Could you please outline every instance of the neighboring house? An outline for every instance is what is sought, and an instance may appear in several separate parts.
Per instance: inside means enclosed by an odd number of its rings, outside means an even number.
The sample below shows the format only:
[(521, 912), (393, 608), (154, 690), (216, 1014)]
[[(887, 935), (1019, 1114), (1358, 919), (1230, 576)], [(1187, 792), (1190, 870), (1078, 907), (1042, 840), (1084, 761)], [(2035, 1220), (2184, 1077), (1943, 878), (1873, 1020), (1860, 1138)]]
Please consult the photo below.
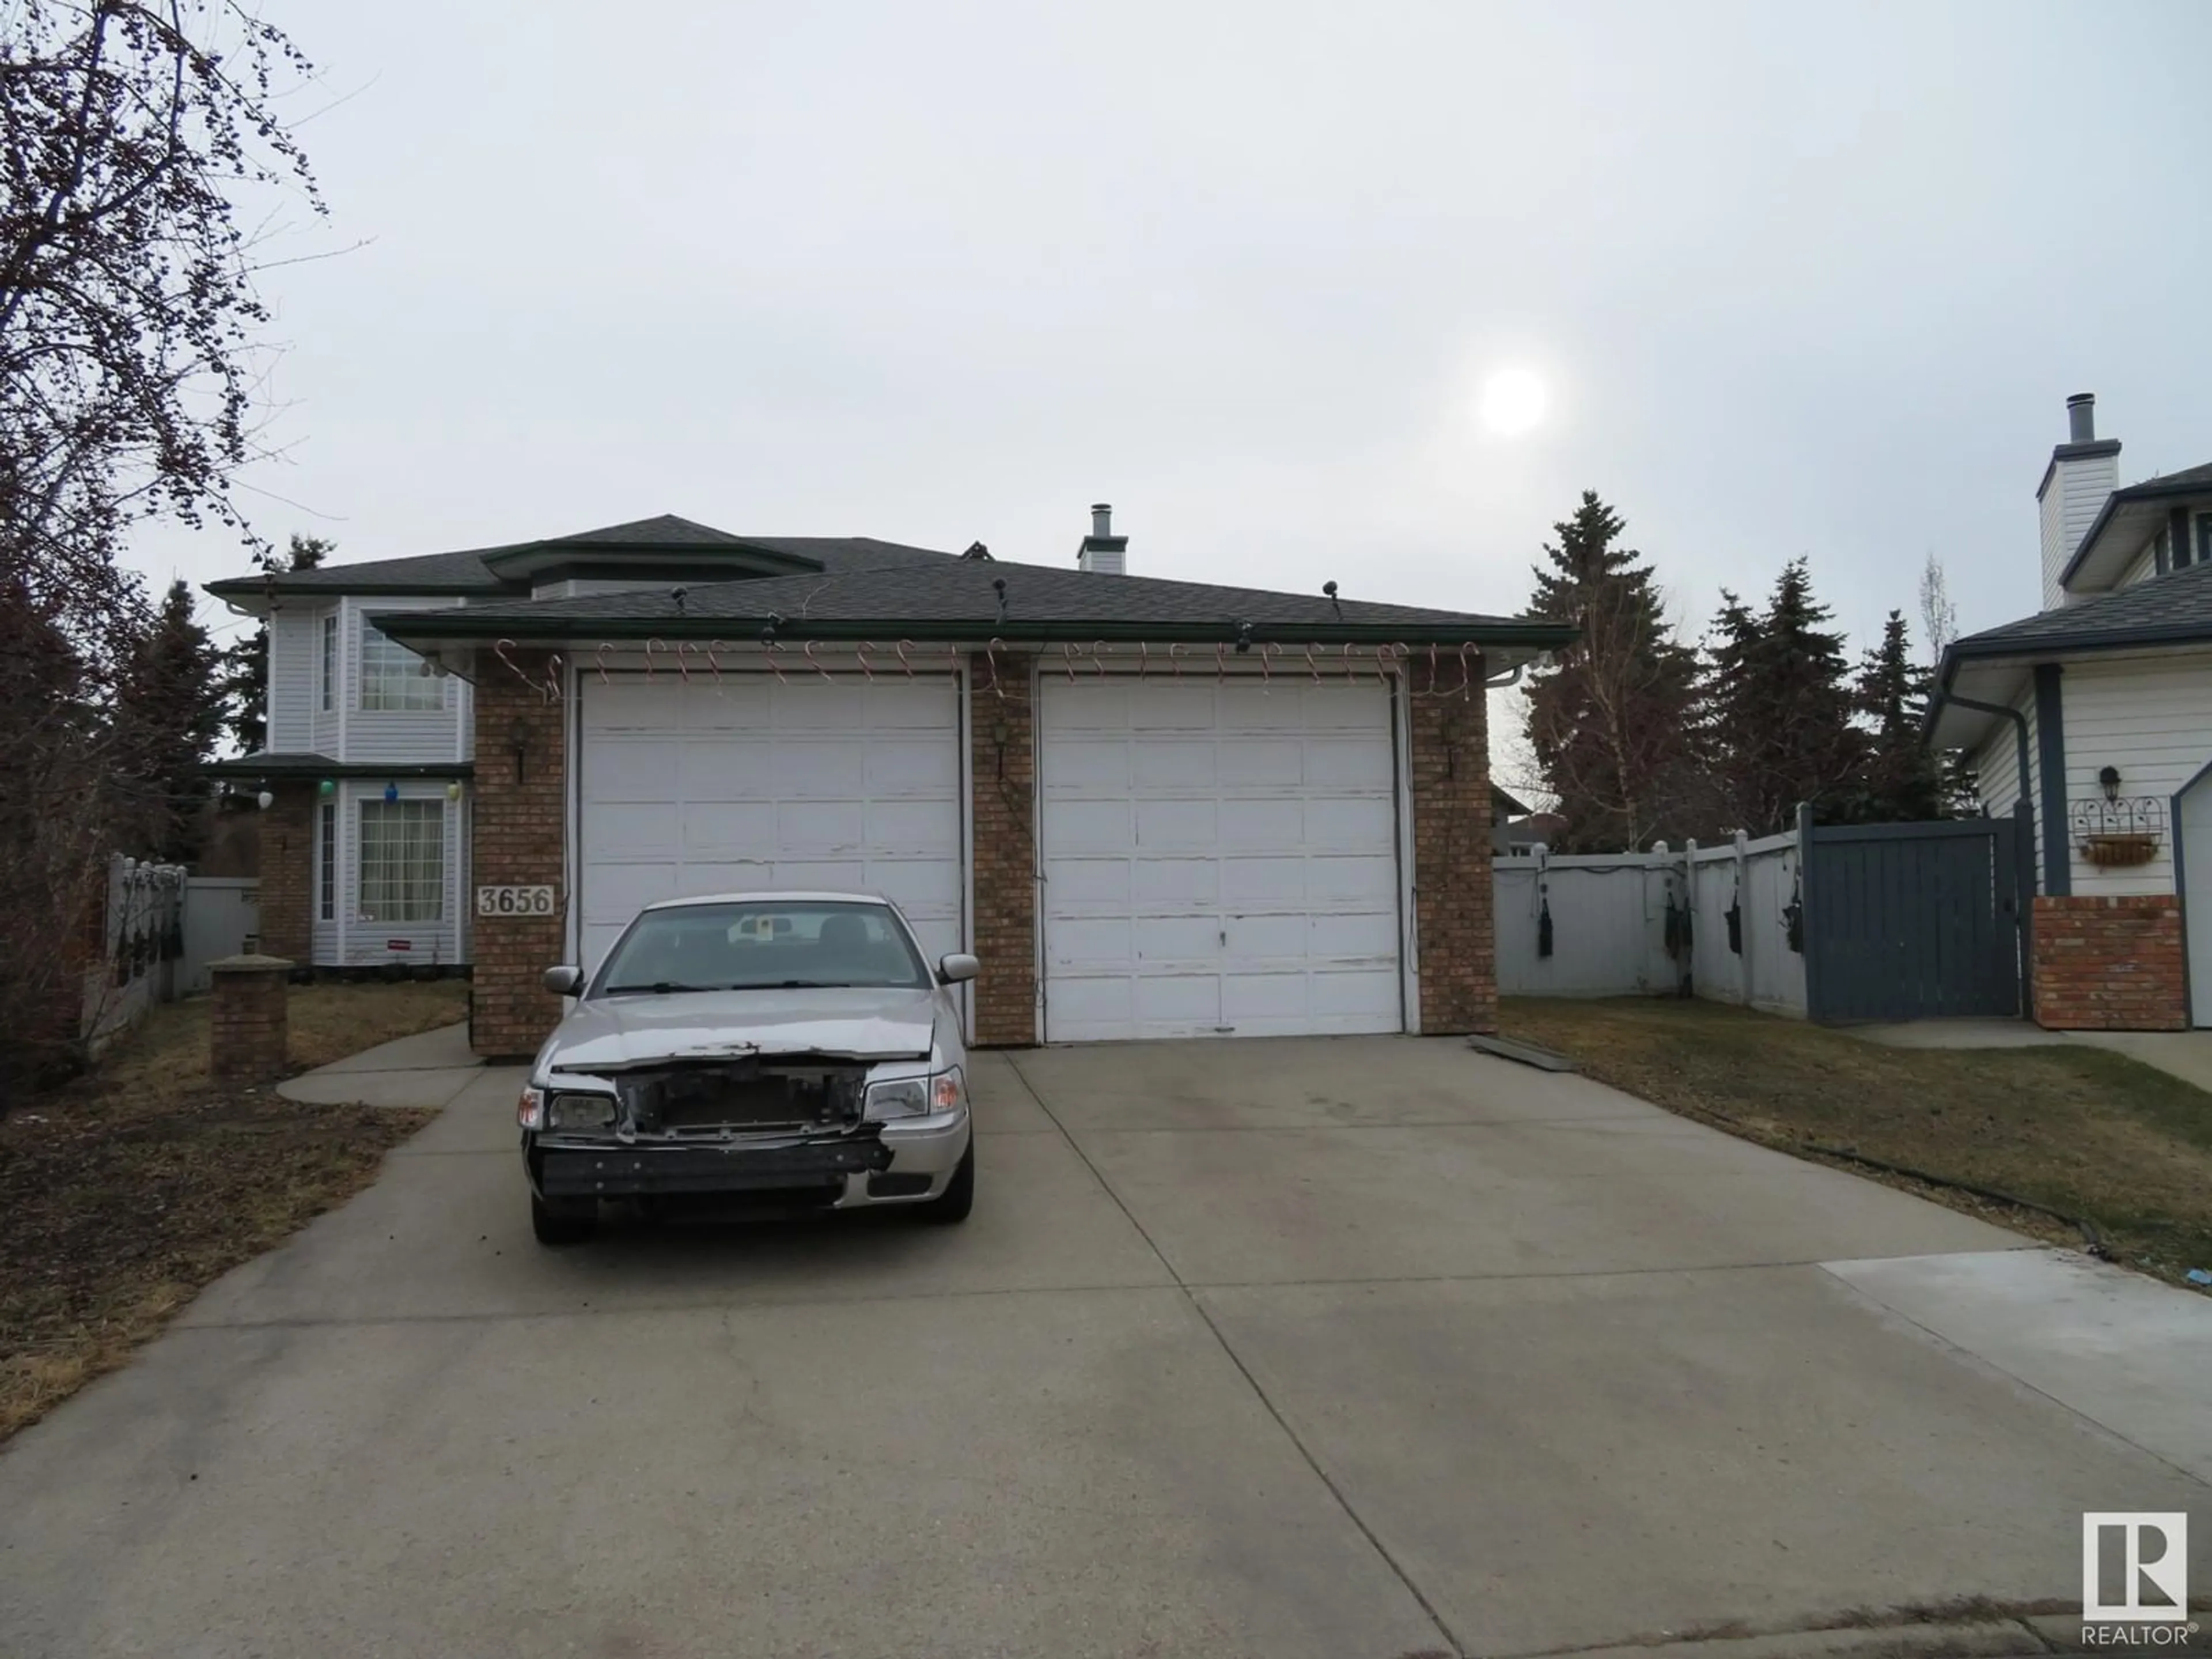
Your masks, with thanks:
[(2044, 603), (2039, 614), (1957, 641), (1943, 653), (1929, 729), (1936, 746), (1966, 750), (1990, 813), (2010, 814), (2025, 796), (2038, 892), (2031, 921), (2033, 1011), (2039, 1024), (2057, 1028), (2160, 1029), (2212, 1025), (2212, 463), (2119, 486), (2119, 441), (2095, 437), (2093, 397), (2069, 398), (2070, 439), (2056, 447), (2039, 489)]
[(556, 962), (595, 963), (641, 904), (675, 895), (772, 885), (870, 888), (901, 902), (933, 953), (973, 949), (985, 963), (968, 1010), (979, 1043), (1222, 1034), (1480, 1030), (1496, 1024), (1484, 680), (1571, 637), (1550, 623), (1126, 575), (1126, 544), (1099, 507), (1073, 568), (1017, 564), (861, 538), (740, 538), (672, 516), (512, 546), (221, 581), (210, 591), (270, 623), (270, 749), (222, 769), (273, 801), (263, 821), (263, 947), (319, 966), (455, 960), (473, 965), (472, 1041), (486, 1054), (530, 1051), (560, 1013), (538, 976)]

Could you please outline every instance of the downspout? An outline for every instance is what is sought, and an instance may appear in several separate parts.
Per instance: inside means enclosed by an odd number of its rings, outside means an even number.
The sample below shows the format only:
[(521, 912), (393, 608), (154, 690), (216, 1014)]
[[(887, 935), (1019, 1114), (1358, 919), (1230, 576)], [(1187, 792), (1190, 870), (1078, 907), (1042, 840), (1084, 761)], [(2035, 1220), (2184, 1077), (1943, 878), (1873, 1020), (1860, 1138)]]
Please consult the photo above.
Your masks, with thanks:
[[(1930, 728), (1945, 703), (1954, 703), (1973, 711), (2005, 717), (2013, 724), (2016, 738), (2019, 785), (2017, 802), (2032, 812), (2035, 811), (2030, 793), (2030, 745), (2025, 714), (2014, 708), (1977, 700), (1952, 692), (1939, 684), (1932, 694), (1927, 719)], [(2018, 848), (2019, 866), (2025, 875), (2027, 889), (2019, 905), (2016, 921), (2019, 940), (2022, 1012), (2033, 1014), (2035, 948), (2032, 896), (2038, 890), (2039, 869), (2031, 847)], [(2051, 826), (2045, 825), (2045, 836), (2052, 833)]]

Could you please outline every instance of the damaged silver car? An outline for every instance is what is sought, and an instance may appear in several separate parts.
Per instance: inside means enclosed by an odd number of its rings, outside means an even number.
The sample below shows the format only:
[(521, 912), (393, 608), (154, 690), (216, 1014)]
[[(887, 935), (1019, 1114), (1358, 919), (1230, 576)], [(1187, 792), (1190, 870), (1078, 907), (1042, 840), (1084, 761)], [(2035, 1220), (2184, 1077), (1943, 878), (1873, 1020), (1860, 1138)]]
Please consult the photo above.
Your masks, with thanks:
[(980, 971), (975, 956), (949, 954), (930, 967), (904, 915), (882, 897), (847, 893), (743, 893), (667, 902), (641, 910), (588, 980), (573, 965), (547, 970), (546, 989), (578, 1000), (539, 1051), (518, 1108), (536, 1238), (548, 1246), (579, 1243), (592, 1233), (603, 1200), (625, 1200), (653, 1213), (742, 1206), (845, 1208), (899, 1205), (937, 1223), (964, 1221), (974, 1204), (975, 1168), (959, 1010), (951, 988)]

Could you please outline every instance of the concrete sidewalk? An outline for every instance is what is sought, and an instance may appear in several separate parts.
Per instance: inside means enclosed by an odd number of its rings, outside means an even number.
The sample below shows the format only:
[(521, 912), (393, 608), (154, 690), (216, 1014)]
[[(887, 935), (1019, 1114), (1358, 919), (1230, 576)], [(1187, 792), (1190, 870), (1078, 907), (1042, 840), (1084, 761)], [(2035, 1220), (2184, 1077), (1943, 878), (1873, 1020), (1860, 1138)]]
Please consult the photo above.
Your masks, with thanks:
[(1886, 1046), (1917, 1048), (1977, 1049), (2075, 1045), (2094, 1046), (2115, 1051), (2212, 1093), (2212, 1028), (2170, 1032), (2068, 1031), (2048, 1030), (2019, 1019), (1962, 1018), (1837, 1027), (1846, 1035)]
[(482, 1063), (469, 1048), (467, 1024), (464, 1023), (388, 1042), (276, 1085), (279, 1094), (304, 1103), (444, 1108), (452, 1103), (484, 1073)]

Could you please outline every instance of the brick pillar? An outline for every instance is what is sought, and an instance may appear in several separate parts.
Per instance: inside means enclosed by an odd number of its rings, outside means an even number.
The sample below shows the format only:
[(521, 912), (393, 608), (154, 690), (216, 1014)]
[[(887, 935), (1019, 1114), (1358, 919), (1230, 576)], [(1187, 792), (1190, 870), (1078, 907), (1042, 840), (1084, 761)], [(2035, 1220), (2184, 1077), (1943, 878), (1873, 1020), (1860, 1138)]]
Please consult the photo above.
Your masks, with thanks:
[(2187, 1028), (2184, 938), (2179, 899), (2171, 894), (2123, 896), (2039, 896), (2033, 901), (2032, 990), (2033, 1016), (2039, 1026), (2055, 1030), (2176, 1030)]
[(1033, 840), (1035, 746), (1030, 658), (1000, 653), (974, 654), (969, 667), (975, 942), (982, 971), (974, 988), (975, 1040), (980, 1046), (1024, 1046), (1036, 1042), (1036, 865)]
[[(551, 885), (556, 895), (550, 916), (475, 915), (470, 1040), (476, 1053), (489, 1057), (526, 1056), (534, 1051), (560, 1018), (562, 1000), (541, 988), (543, 971), (565, 960), (567, 894), (564, 878), (567, 700), (547, 700), (543, 685), (553, 671), (548, 652), (509, 650), (514, 664), (532, 678), (528, 683), (492, 651), (478, 651), (474, 679), (475, 766), (472, 810), (472, 883), (477, 885)], [(473, 888), (462, 902), (474, 907)]]
[(1463, 681), (1461, 664), (1440, 656), (1434, 679), (1445, 696), (1431, 696), (1429, 664), (1419, 659), (1407, 664), (1407, 677), (1414, 860), (1414, 897), (1422, 1033), (1494, 1032), (1497, 1029), (1497, 988), (1486, 699), (1480, 658), (1472, 658), (1465, 674), (1474, 683), (1468, 696), (1448, 695)]
[(318, 799), (316, 781), (285, 780), (268, 785), (273, 805), (261, 812), (258, 825), (258, 886), (257, 898), (259, 945), (263, 952), (301, 963), (312, 963), (312, 908), (315, 876), (314, 817)]
[(213, 982), (210, 1069), (212, 1079), (218, 1084), (261, 1084), (283, 1077), (288, 1066), (288, 981), (294, 964), (289, 959), (267, 955), (245, 955), (216, 960), (210, 964)]

